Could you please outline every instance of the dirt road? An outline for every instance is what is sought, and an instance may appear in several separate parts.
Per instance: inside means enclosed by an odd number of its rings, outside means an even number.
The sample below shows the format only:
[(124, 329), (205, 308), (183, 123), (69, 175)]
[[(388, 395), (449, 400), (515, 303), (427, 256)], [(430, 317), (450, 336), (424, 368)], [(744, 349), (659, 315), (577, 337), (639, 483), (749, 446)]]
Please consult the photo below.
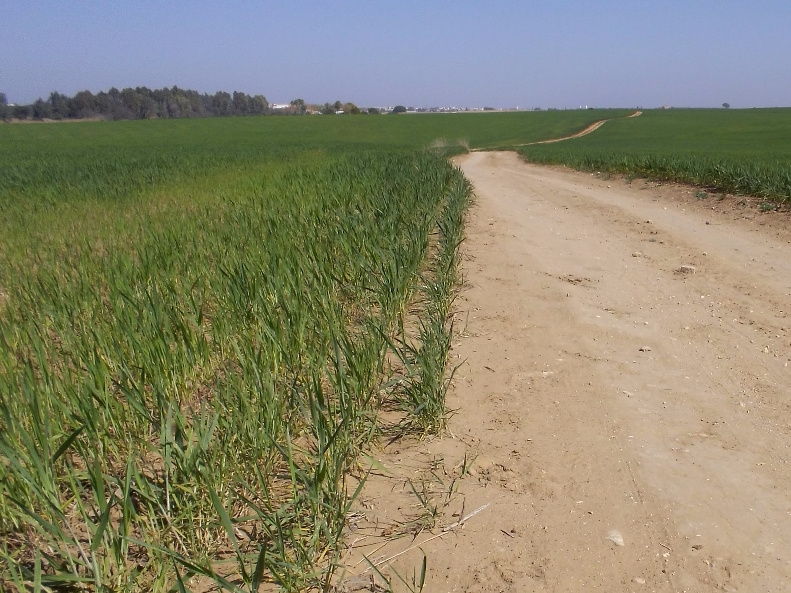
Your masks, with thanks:
[[(414, 540), (388, 544), (388, 553), (399, 548), (402, 573), (419, 561), (418, 544), (428, 557), (428, 591), (496, 592), (669, 591), (791, 591), (791, 470), (788, 463), (791, 438), (791, 240), (785, 214), (764, 215), (730, 201), (696, 200), (692, 189), (659, 187), (642, 181), (605, 180), (586, 174), (526, 165), (513, 153), (472, 153), (456, 161), (475, 186), (477, 201), (469, 216), (464, 266), (466, 283), (458, 303), (457, 325), (462, 330), (453, 354), (462, 361), (447, 404), (458, 411), (449, 423), (453, 437), (416, 444), (383, 454), (382, 464), (418, 476), (417, 459), (423, 459), (421, 485), (447, 514), (433, 532), (420, 532)], [(388, 508), (398, 487), (367, 499), (370, 508)], [(478, 514), (439, 538), (440, 528), (487, 504)]]
[[(513, 146), (526, 146), (544, 144), (555, 143), (582, 137), (591, 134), (612, 119), (604, 119), (593, 123), (582, 130), (571, 135), (545, 140), (537, 141), (521, 144), (517, 144)], [(634, 118), (642, 115), (642, 111), (637, 110), (624, 118)], [(621, 118), (613, 118), (617, 120)]]

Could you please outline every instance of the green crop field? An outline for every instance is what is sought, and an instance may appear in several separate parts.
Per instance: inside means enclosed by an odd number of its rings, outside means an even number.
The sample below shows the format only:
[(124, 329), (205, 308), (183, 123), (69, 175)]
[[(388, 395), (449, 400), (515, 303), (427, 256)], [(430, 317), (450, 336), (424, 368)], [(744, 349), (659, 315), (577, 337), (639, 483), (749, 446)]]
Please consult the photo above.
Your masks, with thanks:
[[(291, 592), (325, 586), (333, 576), (348, 509), (363, 471), (358, 457), (380, 436), (379, 408), (401, 410), (400, 430), (422, 433), (440, 430), (444, 423), (453, 298), (469, 185), (446, 158), (469, 148), (503, 148), (573, 133), (598, 120), (624, 117), (628, 110), (339, 117), (263, 117), (0, 126), (0, 588), (14, 590), (187, 591), (190, 577), (230, 590), (256, 591), (266, 581)], [(649, 110), (639, 118), (615, 119), (591, 135), (562, 143), (518, 148), (530, 160), (676, 180), (782, 200), (791, 199), (791, 110)]]
[[(466, 143), (476, 146), (519, 143), (573, 132), (602, 117), (602, 112), (572, 112), (346, 117), (254, 118), (0, 126), (0, 589), (21, 590), (184, 591), (193, 576), (227, 589), (254, 591), (265, 581), (293, 591), (325, 585), (331, 577), (349, 505), (356, 493), (346, 480), (360, 453), (378, 437), (377, 411), (383, 404), (402, 411), (401, 430), (436, 431), (442, 427), (458, 249), (471, 188), (445, 158)], [(417, 330), (406, 336), (405, 321)]]
[(715, 110), (646, 110), (640, 117), (610, 121), (593, 134), (577, 139), (554, 144), (523, 147), (518, 150), (531, 162), (565, 164), (580, 169), (633, 174), (657, 179), (691, 183), (721, 191), (759, 196), (779, 201), (791, 201), (791, 109)]

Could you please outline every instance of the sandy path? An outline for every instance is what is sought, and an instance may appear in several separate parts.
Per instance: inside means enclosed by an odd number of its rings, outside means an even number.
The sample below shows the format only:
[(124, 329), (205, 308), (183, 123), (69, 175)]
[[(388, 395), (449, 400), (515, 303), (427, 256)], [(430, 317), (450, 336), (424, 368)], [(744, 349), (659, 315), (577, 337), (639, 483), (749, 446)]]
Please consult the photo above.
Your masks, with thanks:
[[(515, 146), (527, 146), (560, 142), (563, 141), (582, 137), (592, 133), (609, 121), (613, 119), (622, 119), (620, 118), (611, 118), (597, 121), (580, 131), (570, 135), (562, 137), (526, 143), (514, 145)], [(641, 116), (643, 112), (638, 110), (627, 116), (623, 116), (626, 118), (633, 118)]]
[[(464, 329), (453, 353), (466, 363), (458, 370), (448, 404), (459, 411), (450, 421), (451, 437), (389, 451), (381, 460), (387, 467), (418, 475), (418, 459), (433, 467), (437, 493), (450, 485), (444, 525), (486, 503), (490, 505), (459, 529), (422, 545), (430, 567), (427, 591), (746, 591), (791, 591), (791, 470), (788, 465), (791, 436), (791, 330), (791, 237), (788, 232), (690, 197), (687, 202), (643, 182), (604, 181), (590, 175), (526, 165), (513, 153), (472, 153), (457, 161), (476, 189), (477, 203), (470, 213), (464, 265), (466, 285), (458, 302), (458, 322)], [(367, 500), (370, 508), (393, 506), (392, 484), (389, 503), (384, 489)], [(421, 557), (413, 550), (399, 557), (401, 571), (408, 571)], [(460, 469), (464, 454), (475, 459), (469, 476)], [(606, 538), (613, 529), (623, 536), (622, 547)], [(675, 272), (682, 264), (696, 267), (693, 275)], [(387, 550), (406, 549), (410, 542), (402, 540)], [(422, 531), (415, 540), (420, 545), (432, 535)]]

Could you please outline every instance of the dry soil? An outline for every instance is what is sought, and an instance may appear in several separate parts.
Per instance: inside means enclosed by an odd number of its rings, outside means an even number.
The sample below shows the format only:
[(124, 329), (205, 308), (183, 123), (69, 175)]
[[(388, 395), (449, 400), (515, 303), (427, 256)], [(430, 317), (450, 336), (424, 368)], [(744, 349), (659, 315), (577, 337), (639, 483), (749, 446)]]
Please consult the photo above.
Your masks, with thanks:
[(349, 568), (341, 590), (377, 590), (370, 563), (399, 582), (393, 568), (410, 584), (425, 554), (428, 569), (425, 592), (740, 591), (748, 592), (791, 591), (791, 469), (788, 464), (791, 433), (791, 319), (791, 240), (787, 213), (763, 213), (747, 199), (698, 194), (696, 189), (625, 180), (525, 164), (513, 153), (472, 153), (455, 161), (475, 186), (476, 203), (469, 214), (463, 268), (465, 282), (457, 303), (454, 360), (459, 363), (447, 404), (455, 410), (444, 438), (393, 444), (381, 453), (355, 514), (345, 562)]

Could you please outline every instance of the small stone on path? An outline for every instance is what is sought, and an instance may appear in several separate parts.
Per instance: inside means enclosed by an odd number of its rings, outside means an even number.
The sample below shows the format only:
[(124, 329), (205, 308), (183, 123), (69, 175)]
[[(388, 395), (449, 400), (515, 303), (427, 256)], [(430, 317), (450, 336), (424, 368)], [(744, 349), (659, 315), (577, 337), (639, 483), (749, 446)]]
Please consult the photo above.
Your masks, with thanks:
[(606, 538), (616, 545), (620, 547), (624, 546), (624, 540), (622, 534), (617, 530), (614, 529), (609, 531)]

